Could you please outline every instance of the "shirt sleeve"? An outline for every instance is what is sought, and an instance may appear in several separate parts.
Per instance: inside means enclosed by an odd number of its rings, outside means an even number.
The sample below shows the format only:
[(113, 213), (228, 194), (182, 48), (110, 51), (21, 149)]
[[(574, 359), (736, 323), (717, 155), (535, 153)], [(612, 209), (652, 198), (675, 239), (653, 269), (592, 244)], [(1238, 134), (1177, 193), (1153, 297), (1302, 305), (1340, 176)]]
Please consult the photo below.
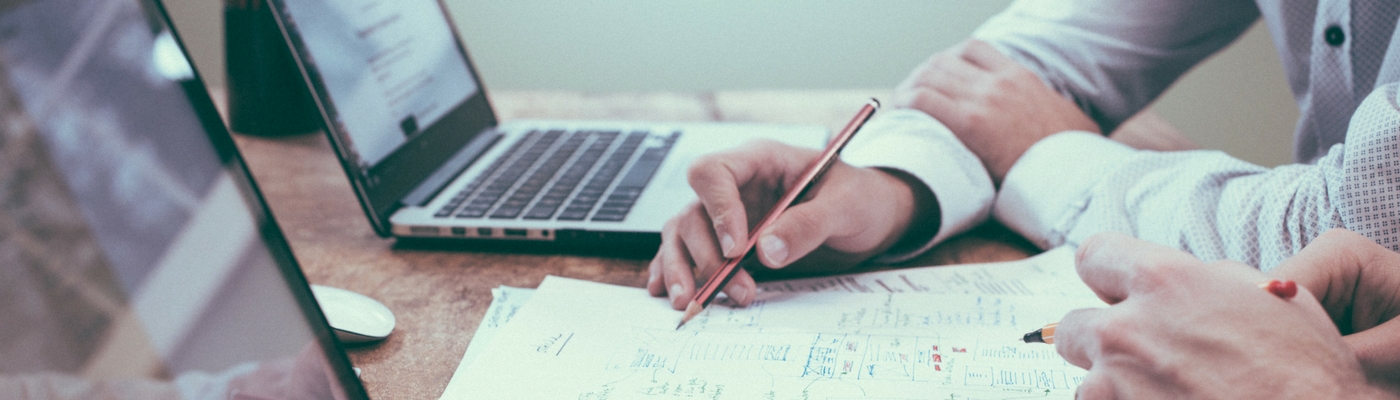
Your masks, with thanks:
[(1009, 171), (994, 205), (994, 217), (1043, 248), (1079, 243), (1097, 232), (1116, 231), (1190, 252), (1205, 261), (1231, 259), (1269, 271), (1329, 228), (1347, 228), (1395, 251), (1400, 251), (1400, 124), (1400, 82), (1374, 90), (1354, 112), (1344, 143), (1335, 145), (1314, 164), (1294, 164), (1268, 169), (1241, 161), (1216, 151), (1161, 152), (1134, 150), (1094, 134), (1075, 132), (1058, 133), (1033, 145)]
[(1033, 146), (1008, 174), (994, 207), (995, 217), (1042, 248), (1079, 243), (1097, 232), (1116, 231), (1189, 252), (1206, 261), (1231, 259), (1268, 271), (1326, 230), (1344, 226), (1330, 191), (1344, 179), (1342, 171), (1343, 149), (1339, 144), (1315, 165), (1290, 165), (1267, 169), (1235, 159), (1216, 151), (1159, 152), (1133, 150), (1094, 134), (1072, 132), (1054, 135)]
[(995, 192), (988, 174), (979, 159), (953, 135), (947, 127), (923, 112), (905, 109), (887, 109), (868, 122), (847, 146), (842, 155), (842, 160), (856, 167), (872, 167), (902, 171), (922, 182), (924, 186), (914, 190), (930, 190), (936, 199), (940, 213), (939, 228), (931, 239), (903, 241), (909, 245), (891, 249), (885, 254), (876, 258), (875, 262), (890, 263), (903, 261), (915, 257), (950, 237), (967, 230), (985, 220), (989, 215)]
[(986, 41), (1040, 76), (1047, 84), (1075, 102), (1100, 125), (1103, 132), (1109, 132), (1151, 102), (1188, 69), (1238, 38), (1261, 15), (1254, 2), (1246, 0), (1197, 0), (1141, 1), (1095, 0), (1067, 1), (1019, 0), (978, 28), (972, 37)]

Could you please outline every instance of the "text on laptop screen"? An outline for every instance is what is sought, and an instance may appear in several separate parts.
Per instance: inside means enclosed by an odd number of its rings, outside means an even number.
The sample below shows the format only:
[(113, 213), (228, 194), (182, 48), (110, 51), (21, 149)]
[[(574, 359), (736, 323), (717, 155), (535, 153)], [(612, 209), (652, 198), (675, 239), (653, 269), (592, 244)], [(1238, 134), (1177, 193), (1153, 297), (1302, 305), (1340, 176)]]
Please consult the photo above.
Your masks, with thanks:
[(269, 248), (259, 207), (240, 189), (242, 173), (226, 167), (186, 89), (200, 86), (156, 5), (139, 0), (36, 0), (0, 3), (0, 395), (34, 388), (104, 398), (120, 394), (137, 398), (325, 398), (342, 389), (328, 370), (328, 358), (279, 264), (289, 255)]
[(439, 4), (433, 0), (287, 0), (283, 12), (292, 19), (334, 105), (336, 124), (347, 134), (358, 166), (369, 169), (478, 91), (466, 62), (453, 39), (454, 35)]

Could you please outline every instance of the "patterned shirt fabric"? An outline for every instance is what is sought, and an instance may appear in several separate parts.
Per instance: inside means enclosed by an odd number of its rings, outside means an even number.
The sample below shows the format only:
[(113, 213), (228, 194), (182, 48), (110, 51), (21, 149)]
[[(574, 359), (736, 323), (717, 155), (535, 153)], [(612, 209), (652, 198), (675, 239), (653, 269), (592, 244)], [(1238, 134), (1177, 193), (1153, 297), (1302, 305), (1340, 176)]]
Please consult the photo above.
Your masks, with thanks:
[[(1076, 243), (1097, 232), (1118, 231), (1191, 252), (1204, 260), (1233, 259), (1268, 271), (1327, 229), (1344, 227), (1367, 236), (1391, 249), (1400, 249), (1400, 205), (1392, 200), (1400, 181), (1395, 82), (1400, 81), (1400, 33), (1394, 29), (1400, 16), (1400, 2), (1315, 0), (1309, 1), (1179, 0), (1143, 2), (1021, 0), (987, 22), (974, 34), (1040, 75), (1046, 83), (1075, 102), (1107, 132), (1152, 102), (1188, 69), (1235, 40), (1261, 16), (1271, 33), (1302, 114), (1295, 133), (1295, 164), (1267, 170), (1214, 151), (1163, 152), (1137, 151), (1087, 131), (1056, 134), (1034, 145), (1013, 167), (989, 206), (994, 217), (1043, 248)], [(855, 142), (888, 143), (893, 136), (938, 137), (894, 146), (852, 145), (846, 152), (855, 165), (902, 169), (917, 177), (947, 174), (971, 177), (981, 164), (963, 162), (936, 172), (916, 160), (966, 148), (932, 148), (952, 135), (940, 123), (914, 124), (899, 111), (885, 117), (906, 119), (899, 129), (867, 129)], [(921, 178), (941, 203), (943, 228), (975, 226), (986, 210), (971, 203), (988, 195), (982, 186), (962, 188)], [(914, 256), (902, 250), (885, 258), (897, 260)], [(940, 232), (934, 243), (957, 232)]]

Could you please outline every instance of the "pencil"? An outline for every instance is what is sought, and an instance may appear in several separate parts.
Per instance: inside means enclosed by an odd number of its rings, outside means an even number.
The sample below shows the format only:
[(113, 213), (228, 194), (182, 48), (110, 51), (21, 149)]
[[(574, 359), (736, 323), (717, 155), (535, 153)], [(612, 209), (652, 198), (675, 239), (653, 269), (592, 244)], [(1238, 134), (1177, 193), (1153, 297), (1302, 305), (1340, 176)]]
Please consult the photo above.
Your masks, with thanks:
[(1039, 343), (1054, 344), (1054, 335), (1058, 324), (1056, 321), (1055, 323), (1051, 323), (1042, 328), (1026, 334), (1022, 337), (1025, 343)]
[[(1284, 280), (1280, 281), (1275, 279), (1259, 283), (1258, 287), (1284, 300), (1288, 300), (1294, 297), (1297, 292), (1297, 287), (1296, 282), (1289, 280)], [(1025, 343), (1039, 343), (1054, 344), (1054, 337), (1058, 322), (1052, 322), (1041, 328), (1024, 335), (1022, 339)]]
[(791, 191), (787, 192), (758, 225), (750, 231), (748, 239), (740, 256), (728, 259), (706, 282), (694, 295), (676, 329), (680, 329), (683, 325), (704, 310), (716, 297), (720, 291), (744, 265), (757, 261), (755, 249), (758, 239), (758, 235), (780, 217), (785, 210), (794, 205), (815, 185), (835, 161), (841, 151), (859, 129), (870, 119), (880, 106), (878, 100), (872, 98), (854, 117), (837, 136), (829, 142), (821, 155), (806, 169), (801, 178)]

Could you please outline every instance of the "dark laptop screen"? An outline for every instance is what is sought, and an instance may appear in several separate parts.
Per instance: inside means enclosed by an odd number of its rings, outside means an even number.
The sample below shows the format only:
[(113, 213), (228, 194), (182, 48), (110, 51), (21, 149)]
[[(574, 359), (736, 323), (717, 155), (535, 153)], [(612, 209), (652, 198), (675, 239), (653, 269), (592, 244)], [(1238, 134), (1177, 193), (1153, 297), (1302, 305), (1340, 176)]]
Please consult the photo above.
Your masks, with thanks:
[(314, 398), (364, 396), (343, 354), (338, 351), (276, 226), (271, 222), (201, 84), (190, 67), (159, 6), (144, 0), (0, 0), (0, 399), (79, 395), (86, 398)]
[(319, 107), (336, 151), (376, 231), (386, 237), (389, 232), (387, 219), (415, 189), (429, 177), (447, 164), (464, 168), (459, 151), (481, 132), (497, 123), (468, 58), (442, 5), (437, 0), (264, 0), (271, 5)]
[(438, 4), (431, 0), (297, 0), (285, 2), (284, 13), (295, 20), (307, 53), (316, 63), (319, 75), (337, 111), (335, 121), (358, 165), (365, 170), (384, 160), (387, 156), (478, 91), (469, 68), (460, 54), (450, 26)]

